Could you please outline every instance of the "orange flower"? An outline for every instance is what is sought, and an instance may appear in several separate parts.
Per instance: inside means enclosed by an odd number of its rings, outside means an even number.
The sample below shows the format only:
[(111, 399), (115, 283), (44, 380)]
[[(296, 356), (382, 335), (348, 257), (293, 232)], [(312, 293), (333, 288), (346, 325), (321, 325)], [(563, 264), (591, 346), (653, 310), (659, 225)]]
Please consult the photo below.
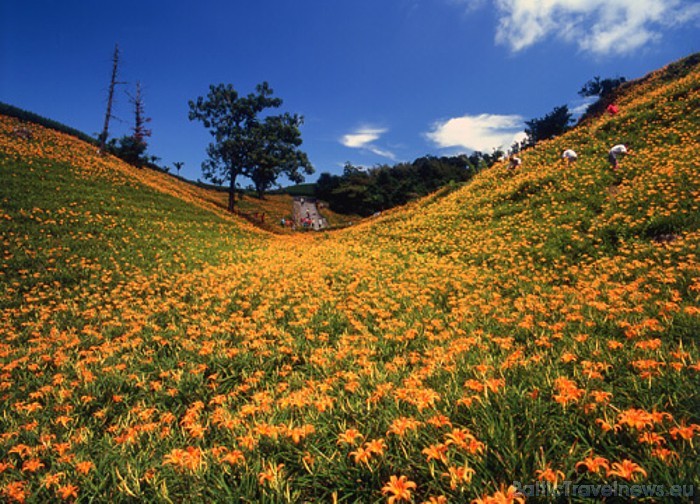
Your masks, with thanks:
[(373, 454), (382, 455), (386, 447), (384, 439), (380, 438), (381, 439), (376, 439), (366, 442), (364, 446), (367, 450), (369, 452)]
[(584, 394), (584, 390), (578, 388), (575, 382), (564, 377), (560, 377), (555, 380), (555, 387), (559, 393), (553, 396), (555, 401), (565, 406), (570, 402), (577, 402)]
[(11, 501), (22, 503), (26, 502), (27, 494), (25, 489), (26, 483), (21, 481), (17, 481), (15, 482), (11, 482), (6, 485), (2, 493)]
[(629, 409), (622, 412), (618, 415), (618, 420), (617, 425), (626, 425), (633, 429), (640, 430), (653, 425), (653, 421), (651, 415), (645, 411), (640, 409)]
[(427, 424), (428, 423), (433, 426), (438, 428), (444, 426), (452, 426), (451, 422), (447, 416), (439, 414), (434, 416), (433, 416), (427, 420)]
[(50, 488), (53, 486), (57, 486), (60, 484), (60, 480), (65, 476), (65, 473), (61, 472), (54, 474), (47, 474), (44, 479), (44, 485), (46, 488)]
[(640, 473), (643, 477), (647, 477), (647, 472), (639, 465), (625, 458), (622, 462), (618, 463), (617, 462), (613, 463), (611, 468), (607, 470), (607, 476), (618, 476), (626, 480), (633, 480), (635, 473)]
[(258, 480), (260, 485), (271, 484), (277, 481), (282, 475), (282, 470), (285, 464), (279, 464), (275, 466), (271, 463), (269, 463), (267, 469), (259, 473)]
[(659, 447), (655, 447), (651, 452), (652, 456), (662, 461), (667, 463), (674, 459), (677, 461), (680, 460), (678, 453), (667, 448)]
[(654, 432), (645, 432), (638, 438), (639, 442), (651, 445), (658, 445), (665, 444), (666, 440), (658, 434)]
[(593, 390), (590, 393), (596, 403), (608, 403), (612, 397), (612, 393), (604, 391)]
[(600, 425), (603, 432), (607, 432), (611, 430), (613, 430), (616, 432), (621, 428), (618, 424), (614, 426), (604, 419), (599, 418), (595, 420), (595, 423)]
[(389, 482), (382, 488), (382, 495), (392, 494), (387, 499), (388, 504), (393, 504), (394, 502), (409, 501), (412, 499), (411, 489), (416, 489), (417, 487), (416, 483), (407, 479), (407, 477), (402, 475), (399, 477), (392, 475)]
[(470, 468), (465, 464), (464, 466), (456, 467), (452, 466), (448, 467), (448, 472), (442, 475), (446, 476), (450, 478), (450, 488), (453, 490), (457, 489), (458, 486), (468, 484), (471, 482), (472, 478), (475, 473), (474, 469)]
[(301, 440), (305, 438), (310, 434), (315, 433), (315, 427), (310, 424), (299, 427), (295, 427), (287, 431), (286, 434), (289, 438), (291, 438), (294, 444), (299, 444)]
[(402, 437), (410, 430), (415, 430), (422, 425), (422, 422), (409, 417), (399, 417), (393, 421), (387, 432), (387, 435), (392, 434)]
[(472, 454), (481, 453), (484, 449), (484, 444), (480, 442), (466, 429), (458, 429), (456, 428), (450, 433), (445, 436), (447, 440), (445, 444), (449, 445), (453, 444), (458, 447), (467, 451)]
[(243, 452), (239, 450), (234, 450), (227, 453), (221, 457), (221, 461), (225, 462), (232, 465), (236, 465), (245, 462), (245, 458)]
[(428, 500), (423, 502), (422, 504), (448, 504), (448, 502), (447, 497), (446, 497), (442, 495), (440, 496), (431, 496)]
[(603, 457), (598, 457), (590, 456), (579, 462), (575, 466), (577, 472), (580, 468), (584, 468), (588, 472), (595, 473), (597, 474), (601, 468), (608, 470), (609, 468), (609, 461)]
[(363, 439), (364, 437), (359, 431), (353, 428), (349, 428), (338, 436), (337, 444), (347, 444), (353, 446), (356, 444), (356, 439)]
[(536, 470), (536, 475), (538, 480), (542, 481), (546, 481), (552, 484), (557, 484), (560, 479), (564, 480), (565, 475), (562, 471), (558, 470), (554, 470), (547, 466), (544, 470)]
[(77, 472), (84, 475), (88, 474), (90, 471), (94, 466), (93, 462), (89, 461), (82, 461), (84, 462), (80, 462), (75, 465)]
[(468, 379), (464, 384), (465, 387), (471, 390), (479, 393), (483, 391), (485, 387), (485, 385), (480, 381), (473, 379)]
[(472, 500), (472, 504), (525, 504), (526, 500), (524, 496), (520, 493), (516, 487), (511, 486), (505, 489), (503, 487), (492, 495), (485, 495), (480, 498)]
[(310, 473), (312, 469), (315, 464), (316, 459), (315, 458), (310, 452), (306, 451), (303, 456), (302, 460), (305, 466)]
[(435, 445), (431, 445), (425, 448), (420, 452), (426, 456), (426, 461), (437, 460), (443, 463), (447, 464), (447, 455), (448, 445), (440, 443)]
[(373, 453), (363, 447), (359, 447), (354, 451), (350, 452), (348, 455), (353, 457), (356, 464), (360, 464), (362, 463), (369, 464), (369, 461)]
[(194, 471), (201, 468), (203, 465), (202, 451), (200, 449), (193, 447), (188, 447), (184, 450), (180, 449), (174, 449), (167, 455), (163, 458), (163, 465), (173, 465), (176, 469)]
[(700, 425), (695, 424), (691, 424), (690, 426), (681, 425), (680, 427), (675, 427), (671, 428), (669, 432), (672, 438), (675, 440), (679, 437), (687, 441), (690, 441), (692, 447), (692, 440), (694, 436), (695, 431), (700, 432)]
[(78, 487), (71, 484), (69, 484), (58, 488), (58, 495), (62, 498), (60, 499), (66, 500), (72, 497), (73, 498), (77, 499), (78, 495)]
[(30, 459), (23, 462), (22, 471), (26, 471), (32, 473), (44, 467), (44, 465), (40, 459)]
[(561, 357), (561, 361), (566, 364), (572, 362), (576, 362), (579, 358), (574, 354), (570, 352), (564, 352)]
[(624, 346), (624, 344), (618, 341), (614, 340), (609, 340), (607, 343), (608, 348), (612, 350), (615, 350), (620, 348)]

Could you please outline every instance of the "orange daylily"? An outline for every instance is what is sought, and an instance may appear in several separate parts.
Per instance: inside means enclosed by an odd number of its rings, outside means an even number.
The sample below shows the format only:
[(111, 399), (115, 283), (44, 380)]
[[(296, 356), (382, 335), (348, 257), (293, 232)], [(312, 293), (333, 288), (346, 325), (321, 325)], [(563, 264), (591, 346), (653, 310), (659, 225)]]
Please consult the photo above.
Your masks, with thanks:
[(614, 462), (607, 471), (607, 476), (617, 476), (626, 480), (633, 480), (636, 473), (640, 474), (644, 477), (647, 477), (647, 472), (639, 465), (625, 458), (622, 462)]
[(392, 504), (396, 502), (406, 501), (410, 501), (412, 498), (411, 490), (417, 488), (417, 484), (415, 482), (408, 480), (406, 476), (402, 475), (399, 477), (392, 475), (389, 480), (381, 490), (384, 495), (390, 494), (387, 500), (387, 504)]

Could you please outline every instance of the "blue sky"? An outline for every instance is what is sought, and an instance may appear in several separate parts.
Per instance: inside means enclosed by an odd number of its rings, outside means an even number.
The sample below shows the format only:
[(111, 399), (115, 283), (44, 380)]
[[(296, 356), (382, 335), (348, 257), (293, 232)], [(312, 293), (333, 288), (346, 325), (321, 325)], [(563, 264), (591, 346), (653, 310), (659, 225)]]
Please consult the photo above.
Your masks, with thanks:
[(0, 7), (0, 100), (96, 135), (103, 125), (113, 47), (118, 42), (121, 52), (120, 79), (128, 83), (119, 87), (111, 136), (127, 135), (134, 118), (125, 90), (133, 94), (136, 81), (141, 81), (146, 115), (152, 118), (149, 152), (170, 167), (174, 161), (185, 162), (181, 174), (193, 180), (199, 178), (210, 136), (201, 123), (188, 121), (188, 101), (207, 94), (209, 84), (230, 83), (242, 94), (253, 92), (256, 84), (266, 80), (284, 102), (280, 110), (304, 115), (303, 146), (317, 172), (306, 179), (313, 182), (321, 172), (341, 173), (345, 161), (362, 167), (409, 161), (424, 155), (447, 155), (509, 146), (522, 132), (526, 120), (543, 116), (557, 106), (568, 105), (572, 111), (583, 105), (577, 91), (594, 76), (635, 78), (700, 50), (700, 2), (687, 0), (237, 0), (166, 1), (2, 0)]

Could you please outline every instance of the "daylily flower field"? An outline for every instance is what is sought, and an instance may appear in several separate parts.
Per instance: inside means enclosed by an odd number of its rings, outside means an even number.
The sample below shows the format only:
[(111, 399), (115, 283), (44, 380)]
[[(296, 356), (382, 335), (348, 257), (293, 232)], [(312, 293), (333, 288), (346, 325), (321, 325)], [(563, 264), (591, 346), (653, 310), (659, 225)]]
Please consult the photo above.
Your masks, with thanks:
[[(453, 187), (344, 230), (324, 233), (272, 234), (226, 212), (214, 194), (158, 172), (135, 169), (69, 136), (0, 116), (0, 499), (10, 502), (525, 502), (513, 484), (640, 484), (700, 486), (700, 142), (700, 59), (695, 55), (626, 86), (619, 99), (620, 114), (591, 119), (565, 135), (522, 152), (523, 166), (512, 172), (503, 163), (480, 173), (464, 186)], [(608, 148), (624, 141), (633, 149), (614, 173), (607, 162)], [(577, 150), (580, 160), (568, 167), (559, 158), (565, 148)], [(653, 493), (646, 501), (665, 501)]]

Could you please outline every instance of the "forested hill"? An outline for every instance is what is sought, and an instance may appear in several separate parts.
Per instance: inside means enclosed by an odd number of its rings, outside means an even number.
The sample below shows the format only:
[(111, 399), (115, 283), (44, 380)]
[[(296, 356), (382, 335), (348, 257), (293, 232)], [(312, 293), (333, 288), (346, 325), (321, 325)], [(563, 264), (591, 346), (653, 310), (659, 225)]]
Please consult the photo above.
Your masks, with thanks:
[[(623, 87), (618, 97), (619, 115), (598, 115), (564, 135), (522, 152), (522, 166), (512, 171), (497, 163), (454, 191), (445, 190), (334, 233), (271, 235), (227, 214), (205, 196), (158, 173), (138, 170), (94, 154), (94, 147), (35, 127), (28, 139), (16, 134), (14, 121), (0, 118), (0, 457), (0, 499), (12, 502), (92, 501), (97, 502), (521, 502), (537, 488), (589, 491), (563, 498), (576, 502), (601, 492), (617, 491), (616, 500), (629, 501), (631, 487), (649, 502), (688, 501), (700, 485), (700, 379), (700, 183), (698, 129), (700, 122), (700, 62), (697, 54)], [(632, 148), (613, 173), (606, 153), (619, 142)], [(580, 160), (567, 167), (559, 158), (565, 147), (577, 151)]]

